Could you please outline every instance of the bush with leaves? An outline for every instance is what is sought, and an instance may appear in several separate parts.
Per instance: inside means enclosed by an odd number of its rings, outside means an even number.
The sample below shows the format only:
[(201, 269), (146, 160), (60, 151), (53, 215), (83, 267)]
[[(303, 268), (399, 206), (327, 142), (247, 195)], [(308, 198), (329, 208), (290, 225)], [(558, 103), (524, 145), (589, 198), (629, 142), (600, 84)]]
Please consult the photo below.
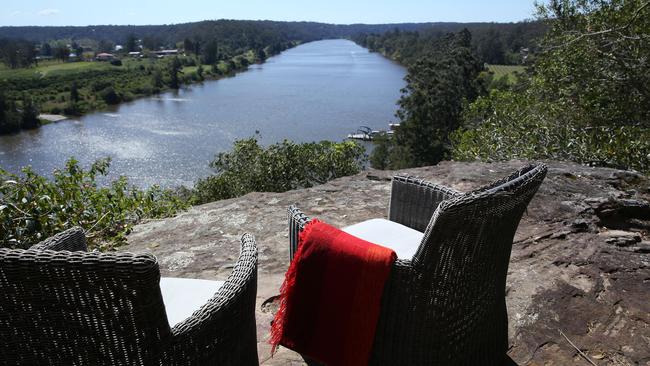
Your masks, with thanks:
[(483, 91), (483, 85), (479, 75), (484, 67), (473, 55), (470, 47), (471, 35), (465, 28), (463, 31), (440, 38), (422, 58), (410, 65), (405, 79), (407, 83), (398, 102), (399, 108), (396, 114), (400, 122), (400, 127), (396, 129), (393, 138), (389, 140), (381, 140), (378, 147), (373, 153), (371, 159), (374, 167), (381, 168), (397, 169), (415, 166), (433, 165), (450, 157), (450, 133), (460, 127), (463, 108)]
[(575, 108), (575, 112), (590, 119), (592, 124), (605, 125), (619, 125), (642, 124), (650, 128), (650, 0), (553, 0), (544, 5), (538, 5), (538, 17), (553, 26), (542, 42), (541, 52), (537, 55), (534, 66), (534, 82), (539, 84), (537, 90), (541, 98), (552, 100)]
[(648, 70), (650, 55), (650, 1), (646, 0), (562, 0), (539, 6), (540, 17), (550, 22), (552, 28), (542, 43), (542, 51), (537, 56), (529, 74), (521, 76), (510, 92), (493, 90), (490, 95), (476, 100), (464, 115), (464, 130), (455, 132), (453, 158), (465, 160), (503, 160), (515, 158), (568, 160), (594, 165), (636, 169), (645, 172), (650, 172), (650, 74)]
[(120, 95), (116, 92), (114, 88), (109, 86), (98, 93), (99, 97), (107, 104), (112, 105), (120, 103), (122, 99)]
[(464, 160), (500, 161), (516, 158), (566, 160), (592, 165), (634, 169), (650, 173), (650, 129), (641, 126), (625, 125), (620, 126), (590, 125), (571, 118), (576, 115), (570, 112), (567, 107), (556, 103), (540, 101), (528, 91), (522, 92), (493, 90), (489, 96), (480, 98), (465, 113), (466, 121), (482, 121), (477, 125), (457, 131), (451, 136), (454, 143), (453, 160)]
[(232, 151), (218, 154), (211, 164), (217, 174), (198, 181), (193, 192), (193, 203), (202, 203), (240, 196), (253, 191), (280, 192), (321, 184), (336, 178), (358, 173), (365, 162), (365, 149), (356, 143), (350, 141), (338, 143), (326, 141), (299, 144), (286, 140), (265, 148), (254, 138), (235, 141)]
[(106, 250), (124, 243), (126, 235), (135, 223), (144, 218), (157, 218), (170, 216), (187, 207), (187, 203), (183, 201), (172, 192), (155, 186), (146, 190), (141, 190), (129, 185), (126, 177), (121, 177), (106, 186), (100, 186), (97, 182), (98, 178), (108, 174), (110, 159), (104, 159), (96, 162), (87, 170), (82, 169), (76, 160), (70, 158), (64, 169), (55, 171), (51, 180), (37, 174), (29, 167), (23, 169), (21, 175), (14, 175), (0, 169), (0, 246), (14, 248), (26, 248), (52, 235), (74, 226), (80, 226), (85, 230), (91, 246)]

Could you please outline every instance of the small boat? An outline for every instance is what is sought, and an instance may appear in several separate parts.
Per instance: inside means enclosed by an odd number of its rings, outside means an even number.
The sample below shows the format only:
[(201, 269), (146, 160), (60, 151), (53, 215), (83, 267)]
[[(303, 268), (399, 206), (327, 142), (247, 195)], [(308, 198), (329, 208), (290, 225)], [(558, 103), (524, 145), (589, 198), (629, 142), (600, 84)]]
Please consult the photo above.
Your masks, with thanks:
[(365, 141), (372, 141), (374, 135), (375, 135), (380, 132), (378, 131), (373, 131), (370, 127), (366, 126), (360, 126), (355, 133), (348, 134), (347, 138), (350, 139), (360, 140)]
[(392, 130), (373, 130), (367, 126), (360, 126), (355, 133), (348, 134), (346, 138), (351, 139), (365, 141), (373, 141), (376, 137), (381, 136), (392, 136), (395, 132)]

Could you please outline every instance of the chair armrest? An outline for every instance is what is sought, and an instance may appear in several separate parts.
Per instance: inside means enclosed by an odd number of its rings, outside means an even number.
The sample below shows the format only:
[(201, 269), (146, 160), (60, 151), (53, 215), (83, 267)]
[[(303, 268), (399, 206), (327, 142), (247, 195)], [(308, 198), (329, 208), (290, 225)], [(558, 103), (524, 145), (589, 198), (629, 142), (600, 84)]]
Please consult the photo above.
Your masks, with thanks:
[(391, 198), (390, 196), (388, 219), (419, 231), (424, 232), (433, 214), (440, 203), (445, 200), (461, 195), (462, 193), (451, 188), (429, 182), (416, 178), (408, 176), (395, 176), (392, 181)]
[(170, 346), (166, 350), (162, 364), (167, 365), (258, 365), (257, 345), (255, 315), (255, 308), (257, 289), (257, 250), (255, 240), (252, 235), (244, 234), (241, 240), (241, 252), (233, 270), (224, 284), (212, 298), (189, 318), (173, 327), (173, 339)]
[(292, 260), (297, 250), (298, 244), (299, 234), (303, 229), (306, 224), (310, 221), (310, 218), (294, 205), (291, 205), (287, 211), (288, 215), (289, 235), (289, 250), (290, 260)]
[(29, 249), (61, 251), (87, 251), (87, 241), (83, 229), (79, 227), (73, 227), (44, 240), (34, 245)]

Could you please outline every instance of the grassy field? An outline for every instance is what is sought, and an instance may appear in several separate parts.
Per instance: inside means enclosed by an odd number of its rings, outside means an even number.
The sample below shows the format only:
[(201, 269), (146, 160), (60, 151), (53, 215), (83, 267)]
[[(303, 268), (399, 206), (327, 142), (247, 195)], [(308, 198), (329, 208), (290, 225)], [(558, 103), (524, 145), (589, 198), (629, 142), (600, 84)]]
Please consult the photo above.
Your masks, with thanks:
[[(80, 115), (105, 108), (109, 105), (155, 94), (168, 89), (171, 81), (170, 72), (170, 59), (146, 58), (138, 59), (123, 57), (121, 66), (115, 66), (108, 62), (91, 61), (65, 62), (50, 60), (40, 62), (38, 66), (15, 69), (0, 65), (0, 89), (8, 100), (13, 101), (18, 109), (22, 106), (23, 98), (28, 97), (35, 103), (40, 113), (51, 114)], [(211, 65), (203, 65), (203, 73), (202, 77), (197, 74), (196, 58), (180, 56), (181, 63), (185, 65), (178, 76), (180, 83), (186, 85), (206, 79), (217, 79), (246, 69), (248, 64), (255, 62), (255, 54), (250, 50), (219, 63), (217, 72)], [(77, 88), (77, 100), (72, 102), (71, 89), (74, 84)]]
[(78, 71), (105, 70), (112, 68), (117, 68), (117, 66), (113, 66), (106, 62), (91, 62), (85, 61), (75, 62), (43, 61), (37, 66), (26, 68), (10, 69), (3, 65), (0, 68), (0, 79), (29, 78), (38, 77), (53, 76), (59, 74), (64, 74), (73, 73)]
[(520, 65), (488, 65), (488, 70), (494, 73), (494, 78), (497, 79), (502, 77), (507, 76), (510, 82), (516, 81), (516, 73), (521, 73), (525, 72), (525, 67)]

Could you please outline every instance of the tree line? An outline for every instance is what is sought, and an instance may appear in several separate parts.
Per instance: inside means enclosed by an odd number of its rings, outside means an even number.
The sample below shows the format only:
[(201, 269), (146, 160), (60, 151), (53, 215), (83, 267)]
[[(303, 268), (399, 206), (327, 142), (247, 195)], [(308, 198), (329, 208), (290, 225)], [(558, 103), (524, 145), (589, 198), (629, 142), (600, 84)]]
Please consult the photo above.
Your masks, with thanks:
[(409, 65), (428, 54), (432, 47), (436, 47), (437, 40), (451, 33), (456, 33), (466, 29), (471, 35), (470, 48), (480, 61), (490, 64), (507, 64), (514, 65), (523, 63), (529, 54), (534, 54), (538, 46), (538, 42), (548, 29), (547, 24), (540, 21), (524, 21), (516, 23), (483, 23), (451, 24), (444, 26), (423, 27), (416, 30), (405, 31), (399, 28), (395, 28), (387, 32), (381, 33), (361, 33), (351, 36), (355, 42), (373, 51), (378, 52), (405, 65)]
[[(496, 161), (516, 158), (568, 160), (593, 165), (650, 171), (650, 74), (647, 69), (650, 58), (650, 0), (550, 0), (537, 6), (537, 24), (542, 24), (548, 31), (535, 41), (526, 71), (512, 83), (489, 83), (489, 74), (483, 69), (485, 61), (491, 57), (481, 53), (482, 46), (477, 47), (468, 30), (440, 36), (418, 32), (393, 31), (382, 35), (364, 35), (354, 38), (361, 44), (390, 56), (408, 66), (407, 85), (402, 92), (396, 117), (400, 124), (392, 139), (380, 139), (371, 157), (372, 166), (392, 169), (433, 164), (446, 159)], [(492, 30), (482, 35), (489, 36)]]

